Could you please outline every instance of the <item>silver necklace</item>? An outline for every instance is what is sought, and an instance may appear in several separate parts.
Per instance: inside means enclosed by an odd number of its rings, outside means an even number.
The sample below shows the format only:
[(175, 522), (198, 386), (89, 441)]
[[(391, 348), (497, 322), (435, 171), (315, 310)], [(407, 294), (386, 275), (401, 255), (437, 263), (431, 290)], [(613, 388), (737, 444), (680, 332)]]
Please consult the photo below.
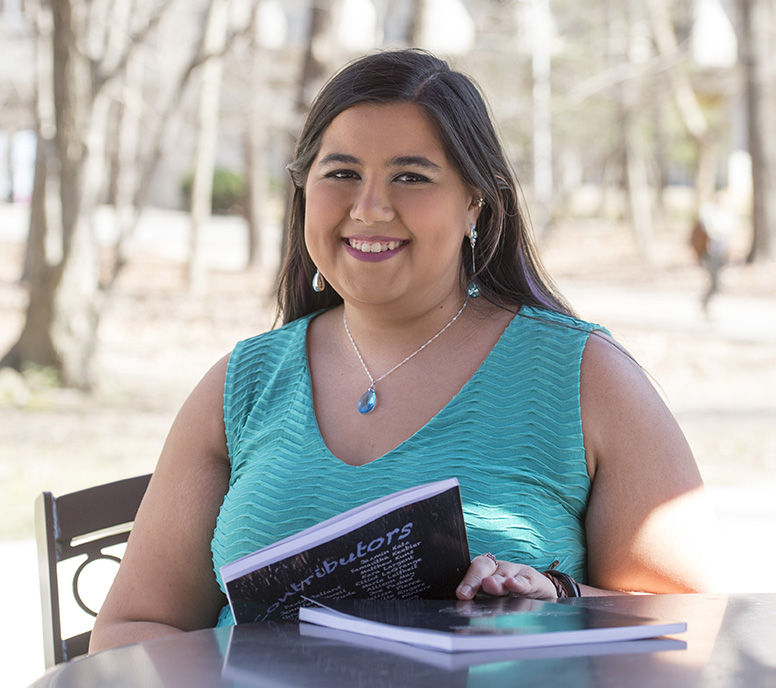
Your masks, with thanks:
[(367, 367), (353, 338), (348, 327), (345, 310), (343, 308), (343, 322), (347, 335), (360, 362), (370, 380), (370, 386), (357, 402), (357, 408), (360, 413), (365, 414), (373, 410), (377, 402), (377, 398), (375, 390), (375, 385), (407, 362), (423, 350), (451, 326), (458, 318), (462, 313), (468, 302), (468, 295), (462, 306), (449, 322), (425, 343), (384, 374), (375, 379)]

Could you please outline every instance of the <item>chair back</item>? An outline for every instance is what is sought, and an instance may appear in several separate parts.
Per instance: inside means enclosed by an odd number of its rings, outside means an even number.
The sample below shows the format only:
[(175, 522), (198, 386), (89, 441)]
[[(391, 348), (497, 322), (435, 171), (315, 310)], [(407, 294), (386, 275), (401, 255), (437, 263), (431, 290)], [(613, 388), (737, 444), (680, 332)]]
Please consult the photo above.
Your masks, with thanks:
[(40, 587), (45, 663), (46, 669), (62, 662), (87, 653), (91, 630), (68, 638), (62, 637), (58, 566), (61, 562), (78, 557), (85, 557), (72, 575), (72, 594), (77, 605), (90, 616), (96, 617), (98, 610), (91, 609), (83, 600), (79, 588), (79, 580), (84, 570), (95, 561), (104, 560), (121, 561), (113, 554), (104, 552), (107, 548), (126, 542), (151, 476), (144, 475), (89, 488), (57, 497), (46, 491), (39, 495), (35, 504), (35, 525)]

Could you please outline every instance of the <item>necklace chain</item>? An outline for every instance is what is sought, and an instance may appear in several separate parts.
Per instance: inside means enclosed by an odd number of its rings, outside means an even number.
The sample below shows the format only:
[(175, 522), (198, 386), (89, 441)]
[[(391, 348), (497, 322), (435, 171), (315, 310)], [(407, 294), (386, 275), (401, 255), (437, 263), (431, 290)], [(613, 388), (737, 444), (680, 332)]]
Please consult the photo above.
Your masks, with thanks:
[(381, 376), (375, 379), (372, 375), (365, 363), (348, 327), (345, 310), (343, 308), (343, 321), (346, 332), (352, 346), (362, 366), (370, 380), (371, 384), (369, 389), (373, 390), (375, 385), (396, 370), (406, 363), (429, 345), (449, 328), (458, 318), (462, 313), (468, 302), (468, 295), (458, 312), (454, 315), (452, 319), (425, 343), (412, 353), (406, 357), (400, 362)]

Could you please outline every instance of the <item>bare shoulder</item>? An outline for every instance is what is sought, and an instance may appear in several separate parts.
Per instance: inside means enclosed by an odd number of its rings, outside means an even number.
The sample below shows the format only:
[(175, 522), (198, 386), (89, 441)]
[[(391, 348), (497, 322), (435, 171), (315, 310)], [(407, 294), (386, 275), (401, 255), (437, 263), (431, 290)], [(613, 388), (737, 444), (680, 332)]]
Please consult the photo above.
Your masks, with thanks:
[(193, 405), (198, 408), (202, 406), (206, 406), (208, 411), (212, 411), (214, 407), (218, 409), (218, 413), (213, 414), (212, 418), (217, 418), (223, 422), (223, 398), (228, 362), (231, 354), (227, 354), (214, 364), (206, 373), (192, 391), (183, 408)]
[(606, 389), (609, 385), (623, 382), (645, 384), (652, 388), (652, 385), (643, 369), (631, 354), (620, 344), (609, 335), (601, 331), (595, 331), (590, 334), (586, 343), (582, 359), (581, 384), (594, 390), (599, 388)]
[[(226, 450), (223, 409), (224, 388), (229, 354), (215, 363), (201, 379), (182, 406), (175, 420), (166, 444), (180, 442), (200, 445), (198, 451), (193, 454), (175, 451), (172, 455), (175, 460), (185, 459), (211, 461), (222, 465), (228, 462)], [(171, 455), (163, 451), (162, 460)]]
[(220, 359), (207, 371), (193, 391), (191, 397), (197, 399), (204, 398), (209, 399), (216, 398), (220, 399), (223, 395), (225, 381), (228, 363), (232, 353), (228, 353)]
[(627, 462), (627, 457), (635, 455), (628, 448), (650, 445), (658, 435), (668, 441), (672, 438), (683, 445), (683, 437), (674, 418), (648, 374), (626, 349), (606, 334), (597, 331), (589, 337), (583, 354), (580, 381), (581, 414), (590, 475), (594, 476), (602, 460)]
[(219, 502), (225, 491), (225, 484), (229, 471), (229, 461), (224, 428), (223, 396), (226, 371), (229, 354), (218, 361), (201, 379), (182, 406), (173, 423), (162, 450), (149, 490), (152, 496), (163, 494), (158, 504), (163, 508), (172, 499), (177, 499), (182, 486), (193, 492), (210, 493), (212, 502)]

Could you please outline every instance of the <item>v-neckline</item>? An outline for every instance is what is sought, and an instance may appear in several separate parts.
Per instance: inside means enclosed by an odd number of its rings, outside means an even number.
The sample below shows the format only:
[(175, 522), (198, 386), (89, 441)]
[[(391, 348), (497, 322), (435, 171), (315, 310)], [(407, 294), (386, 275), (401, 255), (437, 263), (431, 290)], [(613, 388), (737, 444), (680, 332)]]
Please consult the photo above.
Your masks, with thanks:
[(438, 410), (426, 423), (391, 449), (381, 455), (362, 464), (351, 464), (335, 455), (329, 448), (321, 432), (313, 400), (312, 377), (308, 345), (309, 329), (312, 322), (320, 313), (312, 314), (305, 325), (305, 335), (302, 339), (304, 369), (305, 377), (305, 393), (310, 401), (307, 405), (308, 422), (315, 427), (317, 439), (328, 458), (344, 466), (354, 468), (363, 468), (385, 459), (398, 452), (433, 425), (437, 423), (439, 418), (449, 412), (450, 408), (466, 393), (469, 386), (475, 383), (476, 379), (484, 375), (484, 370), (496, 351), (501, 348), (506, 337), (515, 326), (519, 315), (524, 309), (521, 308), (509, 321), (494, 345), (472, 375), (443, 407)]

